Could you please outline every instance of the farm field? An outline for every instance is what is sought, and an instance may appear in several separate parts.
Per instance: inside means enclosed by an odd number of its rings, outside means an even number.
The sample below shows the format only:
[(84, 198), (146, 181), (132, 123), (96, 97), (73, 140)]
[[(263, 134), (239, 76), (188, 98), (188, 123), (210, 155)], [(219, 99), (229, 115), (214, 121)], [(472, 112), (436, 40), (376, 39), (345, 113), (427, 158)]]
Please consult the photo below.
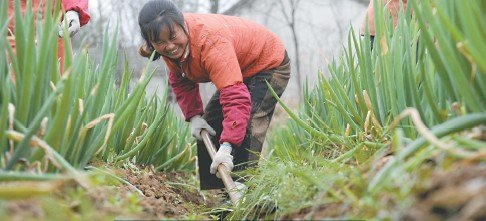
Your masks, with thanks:
[[(486, 220), (486, 57), (482, 55), (486, 50), (486, 3), (478, 1), (411, 0), (406, 11), (400, 14), (396, 26), (383, 18), (388, 16), (382, 8), (376, 7), (376, 35), (372, 43), (369, 36), (360, 36), (351, 28), (341, 56), (333, 58), (328, 67), (330, 78), (319, 72), (319, 80), (313, 89), (304, 86), (302, 102), (295, 109), (279, 99), (282, 112), (267, 136), (268, 154), (260, 158), (259, 167), (231, 174), (235, 177), (245, 177), (247, 188), (236, 206), (227, 200), (224, 190), (200, 191), (197, 171), (196, 141), (191, 136), (189, 126), (175, 110), (165, 90), (161, 96), (147, 94), (146, 88), (156, 71), (148, 61), (140, 79), (132, 86), (133, 72), (126, 61), (118, 60), (117, 36), (105, 31), (102, 60), (94, 62), (85, 49), (73, 53), (68, 46), (63, 69), (57, 61), (57, 45), (56, 9), (40, 23), (29, 10), (23, 15), (16, 13), (16, 52), (12, 49), (7, 38), (0, 38), (0, 215), (3, 220), (102, 220), (127, 219), (149, 220), (166, 219), (197, 220), (237, 219), (302, 220), (348, 219), (383, 220)], [(0, 32), (7, 33), (7, 3), (0, 2)], [(121, 61), (126, 65), (121, 74), (115, 69)], [(70, 38), (64, 37), (65, 44), (69, 46)]]

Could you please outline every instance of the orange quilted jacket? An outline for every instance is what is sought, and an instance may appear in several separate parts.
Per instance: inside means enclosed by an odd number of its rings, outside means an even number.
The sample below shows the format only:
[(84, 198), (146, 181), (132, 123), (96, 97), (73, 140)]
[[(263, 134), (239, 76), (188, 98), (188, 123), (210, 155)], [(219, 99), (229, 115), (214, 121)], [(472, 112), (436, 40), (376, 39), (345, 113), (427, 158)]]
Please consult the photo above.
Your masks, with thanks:
[(189, 30), (190, 53), (188, 59), (180, 64), (164, 57), (165, 61), (172, 73), (181, 75), (183, 73), (190, 80), (198, 83), (211, 82), (220, 90), (226, 87), (242, 82), (244, 78), (248, 78), (262, 71), (278, 67), (281, 63), (283, 59), (285, 51), (285, 47), (278, 37), (263, 26), (238, 17), (213, 14), (197, 14), (185, 13), (184, 17)]

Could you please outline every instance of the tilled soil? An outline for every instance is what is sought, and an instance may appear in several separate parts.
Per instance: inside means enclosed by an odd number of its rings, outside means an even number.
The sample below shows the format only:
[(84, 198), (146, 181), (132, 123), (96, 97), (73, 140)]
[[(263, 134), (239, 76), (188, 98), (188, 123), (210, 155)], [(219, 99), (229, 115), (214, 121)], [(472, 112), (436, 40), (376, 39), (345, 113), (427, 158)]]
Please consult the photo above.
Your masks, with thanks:
[(143, 212), (146, 216), (159, 219), (162, 218), (180, 218), (194, 211), (194, 207), (200, 205), (211, 206), (216, 199), (211, 196), (213, 195), (205, 196), (198, 189), (198, 187), (192, 186), (186, 184), (189, 178), (187, 174), (177, 173), (163, 173), (150, 171), (141, 173), (136, 173), (132, 171), (125, 171), (124, 178), (142, 192), (145, 195), (139, 197)]
[(432, 174), (428, 182), (424, 185), (423, 189), (417, 196), (417, 201), (407, 212), (402, 220), (445, 220), (456, 221), (469, 220), (473, 221), (478, 220), (486, 220), (486, 164), (481, 164), (477, 165), (459, 165), (448, 171)]
[[(152, 169), (139, 167), (138, 170), (128, 170), (116, 169), (116, 175), (126, 180), (132, 185), (106, 186), (95, 186), (81, 191), (79, 186), (68, 186), (54, 192), (49, 196), (20, 200), (0, 201), (0, 220), (69, 220), (73, 218), (87, 220), (104, 220), (123, 219), (150, 220), (173, 219), (210, 219), (210, 217), (200, 213), (215, 205), (220, 201), (218, 194), (219, 191), (203, 192), (198, 191), (198, 187), (188, 181), (193, 175), (186, 173), (174, 173), (156, 172)], [(142, 196), (135, 188), (142, 192)]]

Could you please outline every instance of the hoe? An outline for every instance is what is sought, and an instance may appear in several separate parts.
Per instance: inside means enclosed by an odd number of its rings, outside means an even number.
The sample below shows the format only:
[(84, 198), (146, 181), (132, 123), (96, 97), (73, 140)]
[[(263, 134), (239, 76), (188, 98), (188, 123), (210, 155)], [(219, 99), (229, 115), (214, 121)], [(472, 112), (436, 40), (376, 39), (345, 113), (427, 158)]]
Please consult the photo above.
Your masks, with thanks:
[[(242, 196), (240, 192), (238, 192), (235, 183), (230, 174), (230, 172), (224, 165), (220, 164), (218, 167), (218, 171), (221, 178), (233, 204), (237, 205)], [(216, 153), (216, 149), (210, 138), (209, 134), (206, 130), (202, 130), (201, 133), (204, 143), (211, 158), (212, 160)]]

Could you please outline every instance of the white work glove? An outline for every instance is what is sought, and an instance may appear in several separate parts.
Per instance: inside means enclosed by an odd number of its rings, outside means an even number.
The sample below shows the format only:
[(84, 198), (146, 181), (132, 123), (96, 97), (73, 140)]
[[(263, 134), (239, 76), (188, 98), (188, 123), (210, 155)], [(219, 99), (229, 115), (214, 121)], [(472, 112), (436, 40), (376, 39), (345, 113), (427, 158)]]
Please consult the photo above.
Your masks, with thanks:
[(70, 10), (65, 13), (64, 18), (60, 25), (58, 27), (58, 33), (60, 37), (63, 37), (63, 25), (67, 25), (67, 29), (70, 37), (74, 36), (79, 30), (80, 28), (80, 24), (79, 15), (76, 11)]
[(231, 154), (232, 148), (230, 143), (226, 142), (224, 142), (220, 147), (216, 154), (214, 155), (213, 160), (210, 166), (210, 173), (212, 174), (216, 174), (217, 177), (220, 178), (219, 174), (217, 169), (220, 164), (222, 164), (227, 167), (227, 169), (231, 172), (234, 166), (233, 161), (233, 157)]
[(198, 140), (202, 140), (201, 134), (201, 130), (204, 129), (211, 135), (215, 137), (216, 133), (212, 127), (199, 115), (196, 115), (190, 119), (191, 131), (192, 136), (193, 136)]

